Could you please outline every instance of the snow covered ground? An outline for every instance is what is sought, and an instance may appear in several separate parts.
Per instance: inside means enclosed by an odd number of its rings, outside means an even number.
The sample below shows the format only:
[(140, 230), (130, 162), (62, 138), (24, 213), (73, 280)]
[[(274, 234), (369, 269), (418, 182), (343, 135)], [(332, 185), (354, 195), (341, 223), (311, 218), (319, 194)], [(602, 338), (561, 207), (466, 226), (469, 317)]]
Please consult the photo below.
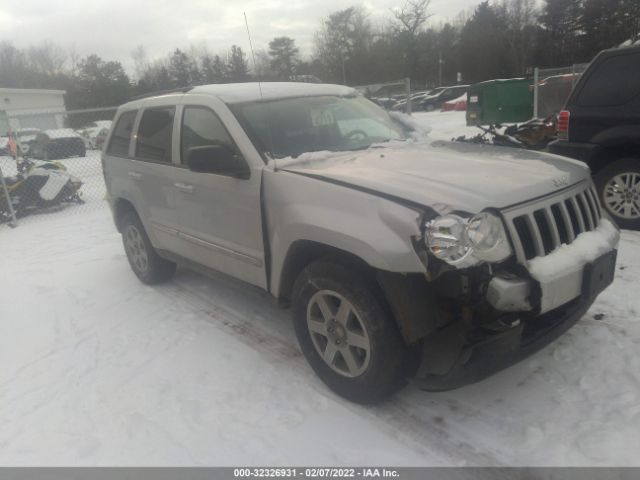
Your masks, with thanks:
[[(100, 191), (98, 174), (87, 205), (24, 218), (17, 229), (0, 228), (0, 465), (232, 465), (236, 464), (517, 465), (639, 465), (640, 428), (640, 233), (623, 232), (616, 280), (578, 324), (556, 342), (525, 361), (478, 384), (439, 394), (422, 392), (410, 386), (390, 402), (376, 407), (358, 407), (335, 396), (317, 379), (298, 351), (288, 312), (278, 309), (266, 294), (225, 277), (207, 278), (183, 269), (172, 283), (157, 287), (142, 286), (131, 271)], [(465, 133), (463, 113), (415, 114), (418, 120), (433, 125), (432, 137), (445, 139)], [(68, 166), (85, 166), (80, 159), (69, 159)]]

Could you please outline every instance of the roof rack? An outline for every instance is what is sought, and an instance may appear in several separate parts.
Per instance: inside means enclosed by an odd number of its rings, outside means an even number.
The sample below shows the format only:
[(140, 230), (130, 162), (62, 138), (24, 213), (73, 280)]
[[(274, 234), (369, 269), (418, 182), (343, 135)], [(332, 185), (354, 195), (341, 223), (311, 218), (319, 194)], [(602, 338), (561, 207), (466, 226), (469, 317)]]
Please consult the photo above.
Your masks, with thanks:
[(158, 96), (175, 93), (186, 93), (194, 88), (192, 85), (187, 87), (182, 87), (171, 89), (156, 91), (136, 96), (131, 98), (130, 101), (140, 100), (141, 99)]

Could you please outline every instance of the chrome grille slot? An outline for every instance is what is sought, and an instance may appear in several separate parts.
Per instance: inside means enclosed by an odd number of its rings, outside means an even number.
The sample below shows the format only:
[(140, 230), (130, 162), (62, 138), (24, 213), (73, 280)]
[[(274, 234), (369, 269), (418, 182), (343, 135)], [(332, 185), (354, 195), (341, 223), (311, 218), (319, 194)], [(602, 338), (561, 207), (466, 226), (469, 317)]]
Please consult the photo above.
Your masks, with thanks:
[(523, 263), (537, 256), (546, 256), (561, 245), (572, 243), (580, 233), (594, 230), (598, 225), (602, 214), (596, 193), (591, 184), (584, 183), (559, 194), (507, 210), (503, 212), (513, 244), (518, 261)]

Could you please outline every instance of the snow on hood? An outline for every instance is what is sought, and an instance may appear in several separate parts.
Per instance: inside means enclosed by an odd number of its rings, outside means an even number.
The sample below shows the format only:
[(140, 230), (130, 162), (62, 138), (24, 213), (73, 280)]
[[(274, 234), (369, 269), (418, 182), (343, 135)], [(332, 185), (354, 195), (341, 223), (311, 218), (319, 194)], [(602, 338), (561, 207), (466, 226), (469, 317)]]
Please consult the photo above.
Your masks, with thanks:
[(374, 145), (366, 150), (343, 152), (314, 152), (303, 154), (296, 158), (278, 159), (275, 167), (288, 171), (316, 176), (383, 193), (434, 208), (441, 213), (458, 210), (474, 213), (490, 207), (503, 208), (558, 191), (557, 185), (568, 186), (589, 179), (591, 173), (583, 163), (553, 155), (511, 148), (440, 141), (411, 141)]

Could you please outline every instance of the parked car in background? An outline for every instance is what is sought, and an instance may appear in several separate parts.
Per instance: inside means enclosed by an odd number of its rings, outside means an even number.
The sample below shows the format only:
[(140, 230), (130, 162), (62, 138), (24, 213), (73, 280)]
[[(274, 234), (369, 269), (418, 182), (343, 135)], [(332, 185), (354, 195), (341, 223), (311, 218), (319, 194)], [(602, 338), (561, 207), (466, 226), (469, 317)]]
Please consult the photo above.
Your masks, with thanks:
[(219, 271), (271, 293), (282, 306), (292, 306), (294, 329), (302, 352), (318, 376), (337, 393), (356, 402), (371, 403), (383, 400), (403, 386), (408, 377), (427, 390), (449, 390), (480, 379), (523, 358), (557, 338), (583, 316), (600, 293), (613, 281), (619, 233), (599, 207), (588, 168), (582, 163), (538, 152), (450, 142), (415, 141), (422, 136), (410, 119), (389, 114), (346, 86), (296, 83), (202, 85), (127, 103), (119, 108), (102, 160), (108, 199), (131, 269), (142, 282), (153, 285), (171, 279), (179, 262), (203, 272)]
[[(84, 138), (86, 149), (100, 149), (104, 140), (104, 131), (107, 131), (111, 128), (112, 122), (111, 120), (99, 120), (90, 123), (75, 131)], [(100, 143), (98, 140), (98, 135), (102, 134), (102, 139)]]
[(94, 145), (96, 149), (102, 149), (102, 148), (111, 128), (101, 128), (95, 136), (94, 141)]
[(28, 155), (32, 146), (35, 142), (37, 134), (41, 132), (41, 130), (36, 128), (20, 128), (15, 131), (15, 136), (20, 155), (24, 156)]
[(461, 85), (459, 86), (455, 86), (445, 87), (437, 93), (428, 96), (424, 98), (421, 104), (421, 109), (427, 111), (431, 111), (442, 108), (443, 103), (457, 98), (464, 94), (466, 94), (469, 87), (468, 85)]
[[(419, 92), (415, 92), (410, 95), (412, 111), (417, 111), (422, 109), (421, 106), (423, 100), (428, 96), (429, 92), (425, 91), (421, 91)], [(407, 102), (406, 98), (402, 98), (404, 99), (399, 100), (393, 105), (392, 110), (399, 111), (405, 111), (406, 109)]]
[(459, 97), (449, 101), (442, 103), (442, 111), (467, 111), (467, 94), (465, 93)]
[(550, 144), (549, 150), (554, 153), (567, 156), (584, 161), (591, 167), (601, 202), (608, 212), (623, 228), (640, 229), (640, 45), (603, 51), (592, 62), (570, 95), (565, 108), (558, 116), (558, 140)]
[(86, 156), (86, 148), (83, 138), (77, 133), (71, 129), (55, 129), (41, 132), (36, 136), (35, 141), (30, 150), (29, 157), (45, 160), (50, 160), (66, 158), (77, 156), (82, 157)]
[(385, 109), (390, 109), (396, 104), (397, 100), (391, 97), (371, 97), (370, 100), (375, 103), (379, 106)]
[(8, 156), (10, 155), (9, 142), (9, 138), (7, 137), (0, 137), (0, 156)]

